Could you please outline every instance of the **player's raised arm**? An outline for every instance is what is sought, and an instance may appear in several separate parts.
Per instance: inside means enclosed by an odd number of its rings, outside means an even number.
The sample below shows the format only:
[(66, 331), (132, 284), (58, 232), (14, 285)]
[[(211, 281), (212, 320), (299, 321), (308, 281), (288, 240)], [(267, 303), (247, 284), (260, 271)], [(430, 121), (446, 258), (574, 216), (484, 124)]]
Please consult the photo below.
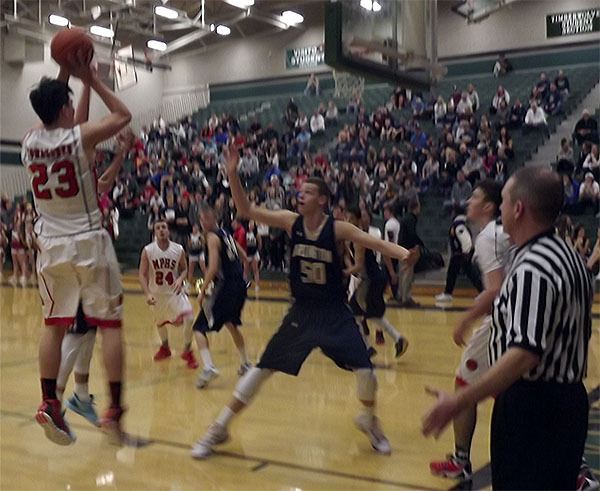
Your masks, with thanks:
[(272, 227), (281, 228), (290, 234), (292, 226), (298, 215), (288, 210), (280, 210), (276, 211), (256, 206), (249, 201), (240, 181), (237, 170), (239, 159), (238, 147), (233, 142), (225, 150), (227, 157), (227, 169), (232, 195), (238, 212), (241, 216)]
[(336, 220), (335, 225), (335, 232), (337, 240), (347, 240), (359, 245), (367, 249), (371, 249), (380, 252), (382, 255), (404, 260), (408, 258), (410, 254), (408, 250), (396, 244), (378, 239), (347, 222)]

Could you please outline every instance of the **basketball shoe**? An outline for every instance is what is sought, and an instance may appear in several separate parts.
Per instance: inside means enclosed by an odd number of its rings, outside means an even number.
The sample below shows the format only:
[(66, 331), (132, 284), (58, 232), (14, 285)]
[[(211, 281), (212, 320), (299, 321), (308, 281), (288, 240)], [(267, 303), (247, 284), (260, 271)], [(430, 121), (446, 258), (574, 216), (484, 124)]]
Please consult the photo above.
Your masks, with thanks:
[(47, 438), (56, 444), (65, 446), (74, 443), (76, 438), (65, 421), (62, 414), (60, 401), (56, 399), (50, 399), (42, 402), (35, 416), (36, 421), (41, 425), (45, 432)]
[(100, 421), (100, 425), (105, 433), (108, 435), (110, 443), (117, 445), (121, 445), (123, 442), (125, 434), (122, 429), (121, 424), (121, 419), (125, 411), (126, 410), (122, 407), (111, 406), (104, 415)]
[(191, 369), (195, 369), (199, 366), (197, 361), (192, 351), (190, 349), (189, 351), (185, 351), (181, 353), (181, 358), (186, 361), (187, 367)]
[(209, 427), (205, 435), (193, 445), (191, 453), (192, 457), (196, 459), (205, 459), (213, 453), (213, 446), (221, 444), (225, 442), (229, 439), (229, 434), (227, 428), (215, 422), (214, 421)]
[(386, 455), (391, 455), (391, 447), (389, 442), (383, 433), (380, 424), (379, 419), (362, 413), (361, 415), (357, 416), (354, 421), (357, 428), (367, 435), (372, 446), (377, 452)]
[(202, 389), (206, 387), (210, 382), (219, 376), (219, 372), (216, 368), (212, 367), (204, 368), (198, 377), (196, 384), (197, 389)]
[(169, 347), (161, 345), (161, 346), (157, 352), (155, 353), (154, 358), (153, 356), (154, 361), (160, 361), (170, 357), (171, 355), (171, 351)]
[(76, 413), (80, 415), (86, 419), (95, 426), (100, 426), (99, 420), (95, 408), (95, 404), (93, 395), (90, 395), (90, 401), (86, 402), (81, 400), (75, 393), (71, 398), (67, 400), (65, 404), (67, 408)]
[(459, 459), (453, 454), (449, 454), (446, 460), (442, 461), (435, 461), (430, 463), (430, 470), (432, 474), (436, 476), (462, 480), (467, 481), (471, 479), (472, 475), (472, 467), (470, 461), (463, 461)]
[(395, 343), (395, 357), (398, 358), (400, 357), (407, 351), (409, 343), (408, 340), (403, 337), (399, 337), (401, 338)]

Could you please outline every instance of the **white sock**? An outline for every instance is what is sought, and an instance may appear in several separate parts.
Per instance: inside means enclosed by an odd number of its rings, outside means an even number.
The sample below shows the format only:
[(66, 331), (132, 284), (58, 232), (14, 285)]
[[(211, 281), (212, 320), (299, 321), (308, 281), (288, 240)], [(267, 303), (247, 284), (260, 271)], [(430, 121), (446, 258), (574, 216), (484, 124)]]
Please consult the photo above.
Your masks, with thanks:
[(222, 410), (218, 417), (216, 418), (215, 422), (220, 425), (224, 427), (227, 427), (233, 417), (234, 417), (235, 413), (227, 406), (225, 406)]
[(214, 367), (211, 355), (209, 349), (203, 348), (205, 349), (200, 349), (199, 352), (201, 358), (204, 366), (204, 368), (214, 368)]
[(157, 327), (158, 333), (160, 338), (163, 345), (168, 345), (168, 333), (167, 328), (163, 326), (164, 327)]
[(78, 398), (83, 402), (90, 402), (90, 397), (89, 392), (88, 383), (81, 383), (75, 382), (75, 387), (74, 391)]
[(369, 321), (373, 321), (377, 326), (383, 330), (396, 342), (401, 338), (401, 335), (387, 319), (385, 317), (369, 319)]

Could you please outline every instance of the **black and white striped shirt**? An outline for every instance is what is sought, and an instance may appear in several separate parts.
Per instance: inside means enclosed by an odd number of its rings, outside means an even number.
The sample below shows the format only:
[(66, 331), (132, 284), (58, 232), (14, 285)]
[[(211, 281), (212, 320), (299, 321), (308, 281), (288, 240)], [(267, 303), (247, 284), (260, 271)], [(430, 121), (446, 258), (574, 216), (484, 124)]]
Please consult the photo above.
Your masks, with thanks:
[(540, 364), (522, 378), (528, 380), (539, 380), (566, 383), (580, 382), (585, 376), (587, 369), (588, 345), (591, 334), (591, 307), (593, 298), (592, 279), (579, 255), (551, 230), (532, 239), (517, 250), (494, 305), (489, 350), (490, 360), (493, 365), (510, 347), (519, 347), (532, 352), (540, 357)]

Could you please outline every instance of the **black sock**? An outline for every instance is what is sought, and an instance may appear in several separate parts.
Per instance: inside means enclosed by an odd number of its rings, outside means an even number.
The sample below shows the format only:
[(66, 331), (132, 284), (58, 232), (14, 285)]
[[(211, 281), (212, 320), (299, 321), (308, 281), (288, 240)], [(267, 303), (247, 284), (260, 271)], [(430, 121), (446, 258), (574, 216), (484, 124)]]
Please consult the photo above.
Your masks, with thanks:
[(42, 390), (43, 400), (57, 399), (56, 392), (56, 387), (57, 383), (56, 379), (51, 379), (41, 378), (41, 386)]
[(111, 403), (111, 407), (121, 407), (121, 394), (122, 384), (119, 380), (119, 382), (109, 382), (111, 397), (112, 402)]

